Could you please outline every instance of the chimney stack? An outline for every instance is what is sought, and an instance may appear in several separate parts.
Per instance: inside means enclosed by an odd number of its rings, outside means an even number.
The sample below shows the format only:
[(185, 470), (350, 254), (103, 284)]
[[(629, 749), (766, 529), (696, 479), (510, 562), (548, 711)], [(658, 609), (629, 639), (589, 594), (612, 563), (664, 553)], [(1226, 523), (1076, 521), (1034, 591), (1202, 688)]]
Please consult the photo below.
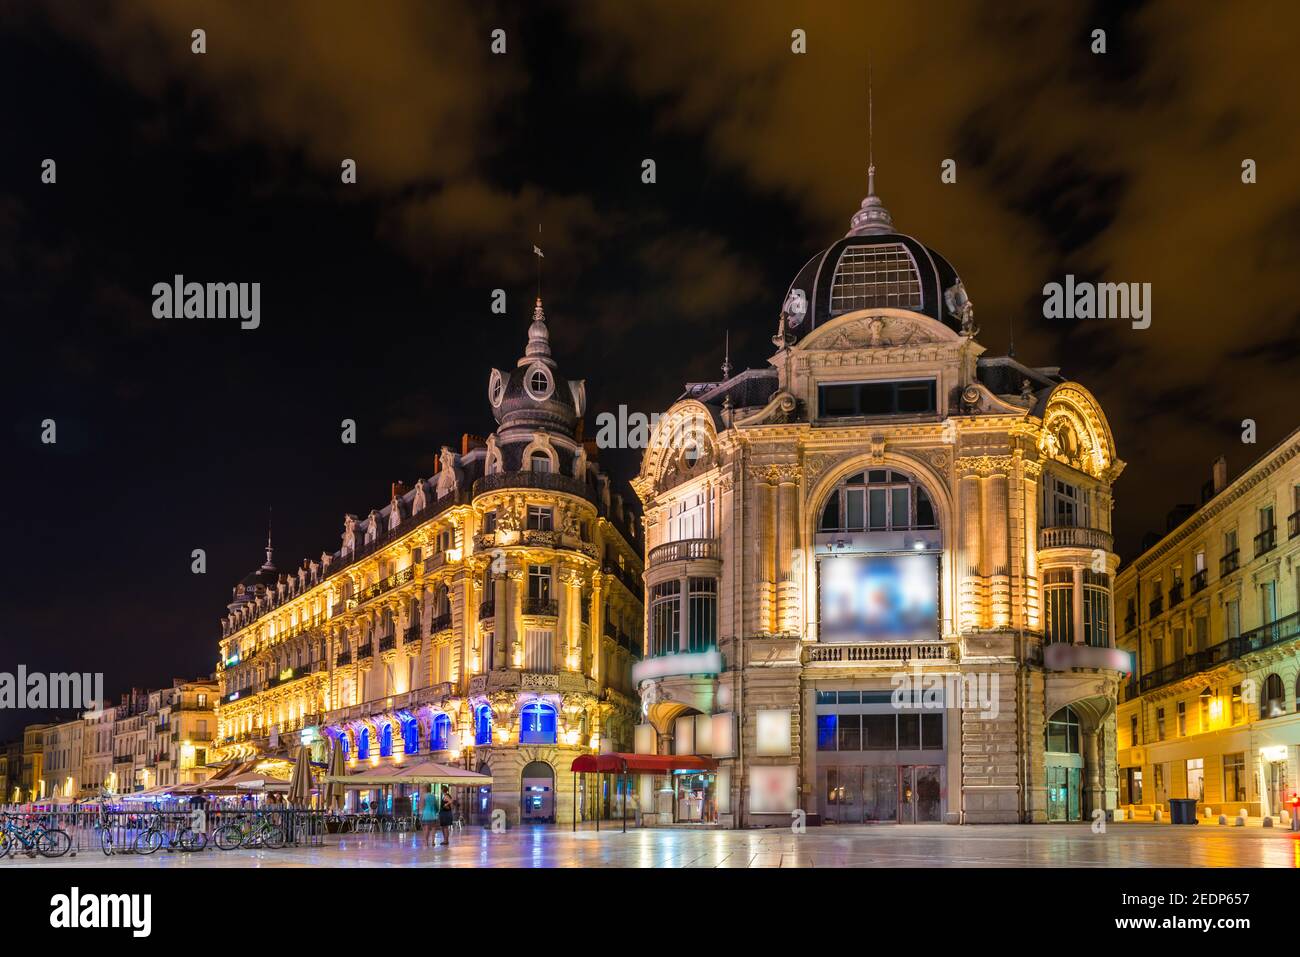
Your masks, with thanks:
[(1213, 493), (1217, 495), (1220, 492), (1226, 487), (1228, 481), (1227, 476), (1227, 466), (1225, 457), (1221, 455), (1214, 462), (1212, 468), (1212, 481)]

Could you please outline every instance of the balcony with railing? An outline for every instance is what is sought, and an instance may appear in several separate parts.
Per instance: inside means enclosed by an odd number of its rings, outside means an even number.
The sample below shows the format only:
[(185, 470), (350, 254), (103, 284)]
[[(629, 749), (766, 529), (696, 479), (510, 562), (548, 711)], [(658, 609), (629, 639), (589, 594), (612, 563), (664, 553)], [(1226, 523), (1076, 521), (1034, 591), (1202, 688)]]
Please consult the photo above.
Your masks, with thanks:
[(650, 551), (647, 561), (647, 568), (671, 562), (694, 560), (719, 560), (721, 555), (719, 539), (715, 538), (698, 538), (670, 542), (659, 545)]
[(1194, 595), (1204, 590), (1208, 584), (1207, 579), (1208, 573), (1207, 569), (1200, 569), (1193, 574), (1191, 578), (1192, 594)]
[(1300, 508), (1298, 510), (1290, 514), (1287, 519), (1288, 538), (1294, 538), (1300, 535)]
[(366, 643), (366, 644), (359, 646), (357, 650), (357, 657), (358, 661), (373, 657), (374, 648), (372, 643)]
[(478, 479), (472, 485), (472, 496), (476, 498), (489, 492), (504, 489), (533, 489), (564, 493), (580, 497), (594, 504), (596, 500), (594, 490), (584, 482), (573, 477), (553, 472), (514, 471), (498, 473)]
[(1183, 601), (1184, 593), (1183, 595), (1184, 587), (1182, 580), (1176, 580), (1171, 585), (1168, 592), (1169, 608), (1173, 608)]
[(1058, 548), (1102, 549), (1107, 552), (1113, 551), (1113, 537), (1110, 533), (1100, 529), (1080, 526), (1053, 526), (1041, 528), (1039, 550)]
[(1252, 652), (1256, 652), (1300, 636), (1300, 613), (1296, 613), (1224, 641), (1203, 650), (1195, 652), (1142, 676), (1140, 684), (1142, 692), (1147, 692), (1163, 685), (1207, 671)]
[(1220, 560), (1220, 576), (1221, 578), (1233, 573), (1239, 568), (1239, 549), (1234, 548), (1222, 556)]
[(495, 614), (495, 602), (490, 600), (480, 603), (478, 610), (478, 619), (481, 621), (488, 619), (494, 618)]
[(389, 591), (394, 588), (412, 581), (414, 577), (414, 569), (412, 565), (363, 589), (355, 596), (357, 604), (362, 604)]
[(437, 615), (431, 618), (429, 626), (429, 634), (433, 635), (452, 628), (452, 616), (451, 611), (443, 614)]
[(1124, 619), (1125, 631), (1126, 633), (1132, 631), (1138, 625), (1138, 618), (1136, 610), (1129, 612)]
[(1276, 526), (1274, 525), (1254, 536), (1254, 552), (1256, 558), (1275, 548), (1277, 543), (1276, 538)]
[(1149, 618), (1155, 618), (1163, 612), (1164, 608), (1164, 600), (1163, 595), (1158, 594), (1149, 601)]
[(394, 650), (396, 647), (396, 636), (392, 634), (380, 637), (379, 644), (379, 649), (380, 653)]
[(418, 624), (405, 628), (403, 632), (403, 644), (410, 644), (420, 639), (420, 629)]
[(350, 651), (339, 652), (336, 658), (336, 666), (341, 667), (350, 664), (352, 661), (352, 656)]
[(523, 614), (527, 616), (558, 616), (558, 603), (557, 599), (530, 597), (523, 598)]

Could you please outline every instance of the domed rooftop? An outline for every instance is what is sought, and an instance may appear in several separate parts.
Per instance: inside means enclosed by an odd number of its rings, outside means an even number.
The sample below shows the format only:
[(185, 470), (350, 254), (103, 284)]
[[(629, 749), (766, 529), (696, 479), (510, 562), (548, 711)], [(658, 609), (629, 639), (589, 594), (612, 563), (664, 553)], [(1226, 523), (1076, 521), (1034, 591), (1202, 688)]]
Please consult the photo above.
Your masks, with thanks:
[(562, 434), (572, 438), (576, 435), (576, 424), (582, 412), (578, 405), (582, 382), (572, 383), (559, 374), (557, 365), (550, 352), (549, 335), (541, 300), (537, 298), (525, 353), (518, 361), (516, 368), (508, 373), (494, 368), (490, 374), (489, 399), (495, 419), (501, 428), (541, 429)]
[(930, 316), (961, 333), (966, 298), (956, 271), (944, 257), (912, 237), (896, 231), (891, 215), (875, 193), (875, 167), (869, 167), (868, 193), (851, 219), (849, 232), (832, 246), (812, 257), (794, 278), (785, 297), (782, 314), (790, 331), (800, 336), (842, 314), (865, 309), (884, 308), (904, 309)]

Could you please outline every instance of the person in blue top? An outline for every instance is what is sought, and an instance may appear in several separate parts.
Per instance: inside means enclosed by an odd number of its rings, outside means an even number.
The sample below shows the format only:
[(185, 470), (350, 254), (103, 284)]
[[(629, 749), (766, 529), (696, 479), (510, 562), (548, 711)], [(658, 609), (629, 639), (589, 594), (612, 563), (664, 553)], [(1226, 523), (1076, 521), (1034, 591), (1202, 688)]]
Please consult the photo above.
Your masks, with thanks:
[(426, 833), (426, 846), (431, 847), (436, 846), (435, 839), (438, 821), (438, 808), (432, 790), (432, 784), (425, 784), (420, 806), (420, 819), (421, 827)]

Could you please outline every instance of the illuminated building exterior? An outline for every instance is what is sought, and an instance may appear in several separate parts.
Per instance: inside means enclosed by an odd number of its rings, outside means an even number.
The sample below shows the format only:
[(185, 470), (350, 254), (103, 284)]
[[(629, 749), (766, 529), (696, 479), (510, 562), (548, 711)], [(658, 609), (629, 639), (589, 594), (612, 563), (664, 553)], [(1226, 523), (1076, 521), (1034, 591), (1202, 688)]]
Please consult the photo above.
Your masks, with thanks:
[(1300, 673), (1300, 450), (1298, 429), (1229, 484), (1223, 459), (1217, 463), (1201, 503), (1118, 575), (1115, 600), (1122, 616), (1120, 645), (1134, 653), (1137, 673), (1122, 691), (1118, 714), (1121, 802), (1143, 818), (1171, 798), (1194, 797), (1201, 812), (1208, 808), (1214, 813), (1280, 816), (1300, 780), (1297, 768), (1300, 728), (1296, 691)]
[(84, 721), (79, 717), (73, 720), (49, 725), (44, 731), (42, 777), (45, 783), (43, 796), (71, 801), (80, 797), (82, 773), (83, 732)]
[(213, 762), (290, 754), (299, 741), (314, 743), (322, 760), (327, 738), (344, 746), (350, 770), (427, 758), (493, 774), (492, 794), (468, 812), (504, 809), (510, 821), (567, 820), (573, 811), (570, 765), (576, 755), (615, 748), (630, 750), (637, 709), (630, 671), (642, 648), (641, 560), (635, 518), (595, 463), (594, 446), (583, 442), (584, 385), (560, 376), (539, 299), (529, 331), (527, 349), (513, 370), (492, 370), (488, 397), (498, 428), (484, 440), (466, 436), (458, 453), (444, 446), (433, 478), (393, 487), (390, 502), (362, 517), (346, 515), (341, 548), (286, 575), (277, 572), (268, 542), (266, 563), (236, 587), (220, 640), (218, 736)]
[(114, 746), (114, 727), (116, 719), (116, 707), (108, 704), (104, 707), (85, 713), (83, 717), (84, 724), (82, 750), (81, 797), (87, 799), (95, 797), (105, 790), (111, 790), (113, 782)]
[(1049, 369), (984, 355), (963, 285), (944, 257), (899, 232), (875, 193), (873, 183), (846, 236), (803, 266), (787, 293), (768, 367), (691, 385), (660, 420), (634, 486), (646, 509), (647, 658), (634, 668), (646, 722), (637, 732), (638, 751), (713, 756), (717, 776), (677, 775), (642, 785), (641, 806), (656, 821), (716, 821), (720, 826), (789, 825), (795, 809), (823, 822), (897, 821), (961, 823), (1078, 820), (1116, 806), (1115, 700), (1128, 659), (1113, 647), (1111, 487), (1122, 468), (1103, 412), (1086, 388)]
[(45, 732), (51, 725), (43, 723), (30, 725), (24, 728), (21, 759), (21, 766), (18, 778), (18, 784), (24, 801), (39, 800), (47, 795), (44, 777), (44, 756)]

